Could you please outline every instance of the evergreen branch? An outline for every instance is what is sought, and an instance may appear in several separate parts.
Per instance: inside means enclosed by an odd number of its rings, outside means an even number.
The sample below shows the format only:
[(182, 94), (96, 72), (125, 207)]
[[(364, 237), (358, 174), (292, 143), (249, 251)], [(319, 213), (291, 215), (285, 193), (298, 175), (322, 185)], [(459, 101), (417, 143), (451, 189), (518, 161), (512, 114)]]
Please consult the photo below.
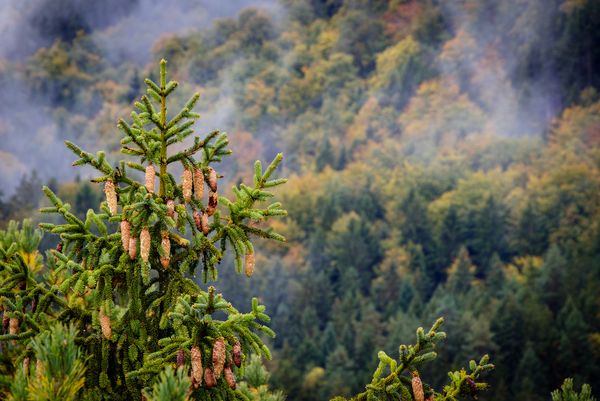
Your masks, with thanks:
[(167, 164), (174, 163), (172, 162), (178, 161), (191, 156), (196, 153), (199, 149), (203, 148), (209, 142), (217, 135), (219, 134), (219, 130), (215, 130), (207, 135), (202, 141), (197, 137), (196, 137), (192, 146), (172, 156), (167, 159)]
[(65, 143), (68, 148), (75, 154), (81, 158), (73, 163), (74, 166), (88, 164), (107, 175), (111, 175), (113, 171), (109, 164), (105, 161), (103, 152), (100, 152), (96, 158), (90, 153), (84, 151), (76, 145), (66, 139)]
[(117, 124), (117, 126), (142, 150), (135, 150), (128, 147), (122, 149), (126, 149), (126, 151), (138, 152), (142, 151), (144, 155), (148, 155), (148, 149), (145, 143), (139, 138), (137, 136), (133, 131), (131, 127), (122, 119), (120, 119)]

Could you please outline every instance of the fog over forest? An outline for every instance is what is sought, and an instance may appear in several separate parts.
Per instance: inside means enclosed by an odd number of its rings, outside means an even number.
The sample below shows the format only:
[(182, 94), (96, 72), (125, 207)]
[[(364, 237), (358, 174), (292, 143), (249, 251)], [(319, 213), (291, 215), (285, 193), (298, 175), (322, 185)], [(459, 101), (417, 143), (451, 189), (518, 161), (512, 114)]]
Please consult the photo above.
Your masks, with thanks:
[[(550, 401), (550, 393), (571, 376), (577, 387), (586, 382), (600, 392), (600, 89), (600, 2), (591, 0), (220, 0), (105, 0), (0, 0), (0, 230), (25, 218), (46, 222), (37, 209), (49, 205), (39, 188), (47, 184), (81, 218), (107, 201), (101, 185), (89, 181), (97, 172), (70, 166), (76, 158), (63, 144), (66, 139), (94, 154), (102, 150), (113, 167), (122, 157), (118, 119), (131, 122), (135, 104), (145, 92), (144, 77), (158, 80), (159, 61), (166, 58), (169, 77), (180, 82), (167, 114), (170, 118), (197, 91), (200, 95), (195, 133), (202, 136), (213, 130), (227, 131), (232, 155), (218, 165), (220, 196), (233, 197), (232, 185), (252, 181), (255, 159), (266, 163), (281, 151), (284, 156), (278, 175), (290, 180), (274, 192), (289, 215), (268, 225), (288, 239), (282, 244), (256, 241), (256, 268), (252, 280), (235, 273), (233, 253), (226, 253), (215, 285), (235, 307), (247, 312), (252, 295), (266, 306), (276, 338), (266, 340), (274, 358), (264, 364), (270, 373), (269, 388), (284, 390), (289, 401), (315, 401), (356, 394), (372, 381), (380, 349), (397, 358), (399, 345), (413, 342), (417, 326), (429, 327), (441, 315), (448, 338), (437, 350), (437, 360), (418, 369), (425, 382), (442, 389), (449, 372), (467, 366), (470, 360), (487, 353), (497, 368), (485, 377), (491, 388), (478, 399)], [(58, 236), (46, 233), (38, 246), (43, 250), (56, 247)], [(172, 175), (179, 178), (184, 167), (177, 162)], [(179, 151), (192, 142), (191, 137), (175, 147)], [(129, 169), (140, 180), (144, 173)]]

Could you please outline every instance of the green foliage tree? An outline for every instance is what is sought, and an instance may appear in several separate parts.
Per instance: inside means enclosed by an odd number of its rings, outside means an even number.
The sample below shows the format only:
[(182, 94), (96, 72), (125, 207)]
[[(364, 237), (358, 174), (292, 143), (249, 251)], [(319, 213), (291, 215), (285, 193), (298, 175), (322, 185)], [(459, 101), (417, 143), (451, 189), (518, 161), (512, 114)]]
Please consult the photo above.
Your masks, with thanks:
[[(79, 218), (48, 188), (43, 188), (52, 205), (42, 212), (59, 214), (65, 222), (61, 224), (42, 223), (41, 228), (60, 235), (61, 244), (48, 255), (49, 271), (41, 278), (27, 262), (19, 248), (25, 248), (26, 238), (0, 247), (2, 304), (9, 331), (0, 336), (6, 347), (16, 349), (19, 358), (46, 362), (36, 350), (36, 336), (52, 342), (51, 326), (55, 321), (73, 325), (85, 364), (85, 384), (80, 396), (87, 400), (114, 400), (137, 399), (145, 392), (154, 399), (164, 399), (164, 393), (179, 393), (185, 384), (181, 368), (174, 379), (159, 375), (170, 365), (191, 368), (190, 399), (246, 399), (235, 387), (235, 372), (243, 366), (243, 355), (251, 352), (271, 356), (258, 334), (274, 335), (270, 329), (259, 322), (269, 320), (264, 307), (254, 298), (249, 313), (241, 313), (211, 287), (204, 291), (192, 278), (200, 269), (205, 281), (217, 279), (217, 267), (227, 250), (232, 248), (237, 272), (252, 276), (254, 265), (254, 248), (249, 239), (253, 236), (283, 240), (281, 235), (251, 223), (286, 214), (278, 202), (263, 208), (255, 204), (274, 196), (267, 190), (286, 181), (270, 177), (283, 158), (279, 154), (266, 169), (256, 161), (254, 184), (234, 187), (232, 200), (217, 194), (218, 175), (213, 166), (229, 153), (227, 135), (215, 130), (202, 139), (196, 137), (190, 146), (180, 151), (170, 150), (193, 133), (192, 125), (198, 117), (192, 110), (199, 97), (196, 93), (178, 113), (167, 114), (167, 98), (179, 84), (166, 80), (166, 63), (160, 62), (160, 82), (145, 80), (149, 92), (135, 106), (140, 111), (131, 113), (132, 125), (121, 120), (118, 125), (125, 135), (121, 142), (123, 153), (137, 158), (140, 162), (122, 161), (116, 168), (110, 165), (101, 151), (94, 155), (67, 141), (67, 145), (79, 158), (73, 165), (90, 165), (102, 174), (92, 182), (104, 184), (106, 199), (99, 212), (89, 209), (84, 219)], [(182, 181), (178, 183), (172, 172), (176, 164), (183, 168)], [(135, 179), (135, 170), (144, 171), (145, 181), (141, 183)], [(48, 369), (49, 379), (55, 373)], [(28, 228), (24, 236), (32, 236)], [(156, 178), (160, 186), (155, 190)]]

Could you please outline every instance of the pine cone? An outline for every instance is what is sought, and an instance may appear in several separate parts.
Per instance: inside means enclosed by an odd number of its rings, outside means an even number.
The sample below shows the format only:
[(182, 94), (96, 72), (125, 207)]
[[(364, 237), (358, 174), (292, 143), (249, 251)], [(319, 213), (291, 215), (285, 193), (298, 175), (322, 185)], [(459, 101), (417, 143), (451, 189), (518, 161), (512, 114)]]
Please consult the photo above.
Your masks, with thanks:
[(226, 366), (223, 371), (225, 379), (229, 387), (234, 390), (236, 389), (236, 380), (230, 366)]
[(177, 361), (176, 363), (178, 368), (183, 366), (185, 362), (185, 355), (184, 351), (180, 349), (177, 353)]
[[(13, 317), (9, 319), (9, 334), (11, 335), (15, 335), (19, 334), (19, 327), (20, 323), (18, 319), (19, 318)], [(17, 344), (17, 340), (13, 340), (12, 342), (13, 346)]]
[(415, 401), (424, 401), (424, 395), (423, 386), (420, 378), (417, 371), (413, 371), (415, 372), (412, 372), (412, 388)]
[(208, 214), (203, 212), (201, 214), (201, 229), (204, 235), (208, 235), (209, 231), (209, 227)]
[(145, 186), (148, 192), (153, 193), (154, 193), (155, 189), (155, 182), (156, 172), (154, 167), (151, 162), (146, 168), (145, 173)]
[(19, 334), (19, 325), (20, 323), (17, 317), (11, 317), (9, 321), (9, 334), (11, 335), (15, 335)]
[(140, 255), (143, 261), (146, 263), (148, 262), (150, 252), (151, 244), (151, 238), (150, 233), (148, 227), (145, 227), (141, 230), (140, 235)]
[(137, 238), (132, 236), (133, 237), (130, 237), (128, 249), (129, 255), (132, 260), (136, 258), (137, 252)]
[(110, 213), (114, 215), (115, 214), (117, 213), (117, 196), (115, 186), (112, 180), (107, 180), (104, 189), (108, 206)]
[(226, 356), (226, 352), (224, 340), (223, 338), (218, 338), (215, 342), (213, 346), (212, 360), (213, 364), (214, 374), (217, 379), (220, 377), (224, 367)]
[(129, 248), (130, 236), (130, 231), (131, 227), (129, 222), (126, 220), (122, 220), (120, 224), (121, 232), (121, 234), (122, 246), (125, 252), (127, 252)]
[(168, 199), (166, 203), (167, 209), (167, 215), (170, 217), (174, 219), (175, 217), (175, 204), (173, 199)]
[(182, 191), (185, 203), (189, 203), (191, 201), (192, 193), (192, 174), (190, 170), (186, 167), (183, 172), (182, 177)]
[(193, 183), (195, 198), (198, 200), (202, 200), (204, 192), (204, 176), (202, 170), (198, 167), (197, 166), (194, 170), (193, 177)]
[(99, 320), (103, 336), (107, 339), (111, 339), (112, 335), (112, 331), (110, 317), (105, 314), (102, 308), (101, 308), (99, 312)]
[(245, 259), (245, 273), (247, 277), (251, 277), (253, 273), (255, 264), (255, 259), (254, 254), (255, 253), (251, 252), (246, 254)]
[(433, 393), (424, 401), (435, 401), (435, 394)]
[(241, 366), (242, 358), (242, 353), (241, 346), (240, 342), (236, 340), (236, 341), (233, 346), (232, 355), (234, 364), (239, 368)]
[(212, 192), (217, 192), (217, 174), (215, 170), (211, 167), (208, 168), (209, 171), (208, 174), (208, 184)]
[(169, 231), (165, 230), (161, 232), (161, 246), (164, 253), (164, 256), (161, 257), (161, 264), (164, 269), (167, 269), (169, 265), (170, 259), (171, 243), (170, 245)]
[(208, 204), (206, 212), (207, 212), (208, 216), (212, 216), (216, 210), (218, 203), (218, 196), (217, 192), (210, 191), (209, 195)]
[[(202, 356), (199, 347), (193, 346), (191, 349), (191, 356), (192, 378), (192, 384), (194, 388), (198, 388), (202, 382)], [(206, 377), (206, 372), (205, 375)]]
[(61, 242), (59, 242), (56, 247), (56, 251), (60, 253), (62, 253), (63, 247), (63, 243)]
[(195, 210), (194, 210), (192, 215), (195, 223), (196, 228), (200, 231), (202, 231), (202, 217), (199, 211)]
[(30, 357), (25, 357), (23, 361), (23, 369), (24, 371), (27, 376), (29, 375), (30, 363)]
[(211, 369), (207, 367), (204, 371), (204, 381), (207, 387), (210, 388), (216, 386), (217, 382), (214, 374), (212, 370), (213, 369)]

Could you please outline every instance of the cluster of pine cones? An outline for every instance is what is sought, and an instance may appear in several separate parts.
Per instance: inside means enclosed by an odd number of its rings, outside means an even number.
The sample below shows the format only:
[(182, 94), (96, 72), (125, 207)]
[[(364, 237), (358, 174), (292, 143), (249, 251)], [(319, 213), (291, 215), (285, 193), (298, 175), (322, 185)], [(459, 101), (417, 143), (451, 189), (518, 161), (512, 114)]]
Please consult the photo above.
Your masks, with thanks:
[[(217, 180), (217, 173), (212, 167), (208, 167), (208, 173), (206, 178), (200, 167), (195, 167), (193, 173), (187, 166), (183, 172), (181, 185), (183, 198), (186, 203), (191, 203), (192, 193), (197, 200), (203, 200), (205, 180), (210, 188), (206, 210), (194, 210), (193, 215), (196, 227), (200, 231), (207, 236), (210, 228), (208, 218), (214, 214), (218, 205)], [(131, 223), (124, 218), (120, 223), (122, 247), (127, 252), (132, 260), (137, 257), (138, 243), (138, 237), (132, 235)], [(149, 229), (146, 225), (139, 232), (139, 247), (141, 259), (147, 264), (149, 258), (151, 246), (151, 237)], [(117, 214), (117, 195), (115, 185), (112, 180), (107, 180), (104, 189), (108, 207), (111, 214)], [(161, 235), (161, 264), (165, 269), (169, 267), (171, 246), (168, 230), (162, 230)], [(145, 169), (145, 188), (150, 193), (154, 193), (155, 189), (156, 170), (151, 162)], [(168, 216), (175, 219), (175, 203), (173, 199), (168, 199), (166, 203)], [(250, 270), (253, 270), (253, 262)]]
[[(231, 367), (231, 363), (240, 368), (242, 359), (241, 348), (239, 341), (235, 342), (232, 348), (232, 361), (226, 361), (226, 350), (225, 343), (223, 338), (219, 338), (213, 343), (212, 356), (212, 368), (208, 366), (203, 369), (202, 360), (202, 354), (199, 346), (193, 346), (190, 351), (192, 387), (196, 389), (200, 387), (204, 381), (205, 386), (209, 388), (216, 386), (218, 380), (222, 375), (231, 389), (236, 389), (236, 380)], [(177, 367), (183, 366), (185, 362), (185, 354), (183, 350), (180, 350), (177, 355)]]
[[(208, 366), (203, 368), (201, 349), (197, 346), (193, 346), (190, 351), (192, 388), (198, 389), (203, 383), (208, 388), (216, 386), (217, 380), (223, 376), (229, 387), (235, 390), (236, 386), (236, 379), (232, 370), (232, 364), (241, 367), (242, 355), (240, 342), (236, 340), (232, 347), (231, 360), (227, 361), (225, 342), (223, 338), (219, 338), (213, 343), (212, 356), (212, 367)], [(210, 228), (208, 218), (214, 214), (218, 205), (217, 182), (217, 172), (209, 166), (207, 177), (198, 166), (192, 171), (186, 167), (183, 172), (181, 180), (181, 186), (183, 198), (186, 203), (190, 203), (193, 194), (198, 201), (204, 198), (204, 181), (208, 184), (209, 189), (208, 202), (205, 210), (193, 210), (193, 217), (196, 228), (207, 236)], [(137, 255), (138, 237), (132, 235), (132, 228), (129, 221), (123, 219), (120, 224), (123, 251), (128, 252), (130, 259), (135, 259)], [(144, 225), (139, 234), (139, 240), (140, 258), (147, 264), (149, 258), (151, 245), (151, 235), (148, 227)], [(171, 248), (169, 232), (164, 229), (161, 233), (161, 264), (163, 268), (167, 269), (169, 265)], [(117, 214), (117, 196), (114, 181), (108, 180), (105, 184), (105, 191), (107, 203), (111, 214)], [(145, 186), (148, 192), (154, 193), (156, 173), (154, 166), (150, 163), (147, 167), (145, 173)], [(110, 339), (112, 335), (110, 318), (100, 309), (99, 320), (104, 338)], [(247, 276), (251, 276), (254, 269), (254, 253), (248, 253), (245, 260), (245, 272)], [(175, 218), (175, 203), (173, 199), (168, 199), (166, 203), (168, 217)], [(185, 362), (185, 350), (179, 350), (177, 354), (177, 366), (183, 366)]]

